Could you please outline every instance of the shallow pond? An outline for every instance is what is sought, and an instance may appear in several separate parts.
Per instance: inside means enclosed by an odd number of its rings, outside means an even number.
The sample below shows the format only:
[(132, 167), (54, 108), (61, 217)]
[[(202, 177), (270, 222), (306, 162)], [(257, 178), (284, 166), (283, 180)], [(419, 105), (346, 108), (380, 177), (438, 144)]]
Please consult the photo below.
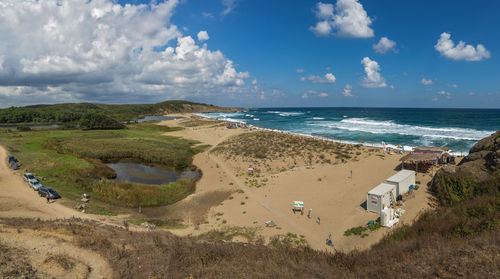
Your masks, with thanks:
[(199, 170), (190, 170), (188, 169), (183, 171), (167, 170), (145, 165), (135, 163), (123, 162), (117, 163), (108, 163), (107, 165), (113, 169), (117, 173), (116, 181), (126, 181), (136, 183), (157, 185), (162, 184), (170, 183), (182, 178), (197, 180), (202, 176)]

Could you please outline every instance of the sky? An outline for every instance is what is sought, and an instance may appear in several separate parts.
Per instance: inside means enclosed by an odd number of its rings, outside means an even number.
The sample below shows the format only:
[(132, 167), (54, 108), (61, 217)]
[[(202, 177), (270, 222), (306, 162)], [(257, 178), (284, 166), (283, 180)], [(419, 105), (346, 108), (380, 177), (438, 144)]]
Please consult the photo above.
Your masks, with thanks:
[(421, 0), (415, 1), (336, 0), (332, 1), (294, 0), (164, 0), (149, 1), (131, 0), (0, 0), (0, 107), (73, 102), (112, 103), (152, 103), (175, 99), (180, 99), (226, 106), (277, 107), (409, 107), (454, 108), (500, 108), (499, 66), (500, 24), (497, 15), (500, 8), (500, 1)]

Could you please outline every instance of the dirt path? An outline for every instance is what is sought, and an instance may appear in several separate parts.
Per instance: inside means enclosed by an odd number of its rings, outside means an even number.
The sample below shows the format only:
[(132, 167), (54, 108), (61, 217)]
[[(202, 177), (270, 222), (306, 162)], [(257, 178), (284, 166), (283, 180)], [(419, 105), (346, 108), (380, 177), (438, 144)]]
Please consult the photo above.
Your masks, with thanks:
[(44, 198), (39, 197), (36, 191), (29, 187), (27, 183), (23, 180), (21, 171), (16, 172), (11, 169), (8, 164), (7, 159), (8, 154), (6, 149), (0, 145), (0, 217), (14, 217), (37, 218), (45, 219), (66, 218), (76, 217), (83, 218), (87, 218), (90, 216), (62, 205), (55, 201), (48, 204)]

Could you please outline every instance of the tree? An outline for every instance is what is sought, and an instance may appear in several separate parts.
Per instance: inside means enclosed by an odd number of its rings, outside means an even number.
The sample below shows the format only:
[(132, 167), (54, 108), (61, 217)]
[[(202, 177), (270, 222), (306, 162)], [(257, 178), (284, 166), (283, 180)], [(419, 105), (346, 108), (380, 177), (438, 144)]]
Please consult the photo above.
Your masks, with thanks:
[(81, 117), (79, 124), (81, 128), (86, 130), (99, 129), (124, 129), (125, 126), (114, 119), (105, 115), (105, 114), (94, 112), (87, 112)]

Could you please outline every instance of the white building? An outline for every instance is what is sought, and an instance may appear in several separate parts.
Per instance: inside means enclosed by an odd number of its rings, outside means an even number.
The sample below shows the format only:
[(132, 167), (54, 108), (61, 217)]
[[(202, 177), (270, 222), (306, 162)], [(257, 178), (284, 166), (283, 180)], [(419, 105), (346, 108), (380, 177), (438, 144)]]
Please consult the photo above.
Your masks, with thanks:
[(401, 170), (396, 174), (392, 176), (385, 181), (385, 183), (394, 185), (396, 188), (396, 193), (395, 197), (402, 195), (409, 191), (410, 186), (414, 186), (415, 184), (415, 171), (409, 170)]
[(371, 190), (367, 194), (367, 198), (366, 202), (367, 210), (373, 212), (380, 214), (384, 207), (389, 206), (391, 202), (391, 192), (394, 199), (396, 196), (396, 189), (395, 185), (386, 183), (382, 183)]

